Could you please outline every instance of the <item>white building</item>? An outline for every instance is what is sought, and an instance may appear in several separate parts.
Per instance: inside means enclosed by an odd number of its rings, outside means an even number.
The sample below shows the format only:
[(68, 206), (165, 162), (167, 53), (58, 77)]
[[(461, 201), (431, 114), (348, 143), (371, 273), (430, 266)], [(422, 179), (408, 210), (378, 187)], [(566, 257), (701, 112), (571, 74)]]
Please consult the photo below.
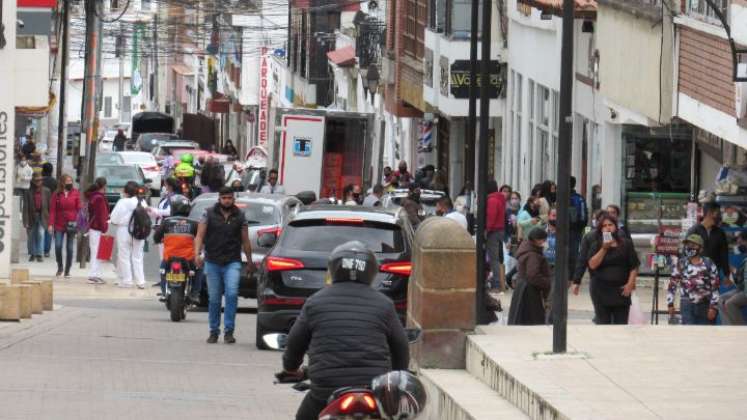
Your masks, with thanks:
[[(526, 196), (534, 185), (548, 179), (556, 179), (558, 165), (563, 163), (557, 161), (560, 70), (562, 23), (557, 3), (548, 0), (540, 11), (541, 1), (510, 0), (507, 5), (508, 25), (508, 89), (504, 137), (502, 178), (497, 181), (509, 184)], [(590, 2), (585, 6), (576, 5), (576, 21), (574, 25), (574, 69), (573, 102), (574, 118), (572, 173), (577, 179), (577, 190), (591, 199), (591, 187), (602, 182), (603, 159), (601, 155), (603, 136), (598, 127), (605, 108), (604, 103), (598, 92), (597, 61), (598, 55), (595, 36), (596, 3)]]
[[(101, 74), (103, 90), (101, 111), (99, 115), (102, 127), (109, 127), (121, 122), (130, 122), (132, 115), (138, 112), (139, 101), (133, 102), (130, 85), (131, 65), (127, 59), (123, 66), (123, 103), (119, 104), (119, 59), (104, 57), (101, 67)], [(72, 122), (80, 122), (83, 93), (84, 67), (84, 59), (76, 57), (70, 61), (68, 68), (67, 112), (67, 121)]]

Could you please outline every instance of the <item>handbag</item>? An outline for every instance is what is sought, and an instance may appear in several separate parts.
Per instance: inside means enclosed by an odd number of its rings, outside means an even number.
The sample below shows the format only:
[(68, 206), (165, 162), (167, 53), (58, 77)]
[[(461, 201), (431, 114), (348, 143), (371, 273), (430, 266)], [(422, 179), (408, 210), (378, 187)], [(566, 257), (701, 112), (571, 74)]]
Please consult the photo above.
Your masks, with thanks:
[(96, 258), (100, 260), (110, 261), (112, 257), (114, 245), (114, 237), (109, 235), (101, 235), (99, 242), (98, 252)]
[(70, 221), (66, 223), (66, 231), (68, 235), (74, 235), (78, 233), (77, 221)]

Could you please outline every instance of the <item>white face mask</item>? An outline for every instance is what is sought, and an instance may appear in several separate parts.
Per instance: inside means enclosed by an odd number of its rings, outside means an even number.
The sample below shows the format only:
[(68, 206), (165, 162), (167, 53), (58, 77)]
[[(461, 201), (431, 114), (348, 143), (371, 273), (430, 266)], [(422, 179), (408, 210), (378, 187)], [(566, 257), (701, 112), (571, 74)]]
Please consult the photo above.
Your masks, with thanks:
[(27, 161), (21, 161), (20, 165), (23, 167), (26, 167), (27, 165)]

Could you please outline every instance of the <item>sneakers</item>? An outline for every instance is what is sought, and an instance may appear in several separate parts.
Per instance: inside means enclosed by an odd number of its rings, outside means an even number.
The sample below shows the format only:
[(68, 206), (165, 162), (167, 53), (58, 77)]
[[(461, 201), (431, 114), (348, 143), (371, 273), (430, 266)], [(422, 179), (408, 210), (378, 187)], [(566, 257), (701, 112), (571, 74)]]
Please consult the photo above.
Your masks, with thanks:
[(218, 342), (219, 334), (217, 333), (211, 333), (209, 337), (206, 341), (209, 344), (214, 344)]
[(44, 256), (45, 258), (49, 258), (50, 256), (50, 254), (49, 253), (45, 253)]
[(57, 271), (56, 275), (54, 276), (58, 279), (62, 277), (63, 276), (63, 272), (61, 271)]
[(97, 277), (90, 277), (92, 278), (88, 278), (88, 283), (91, 284), (103, 284), (107, 283), (102, 279)]
[(34, 255), (30, 255), (29, 258), (29, 262), (33, 262), (36, 261), (36, 257)]
[(224, 336), (224, 343), (228, 344), (232, 344), (236, 343), (236, 340), (233, 334), (233, 332), (226, 332)]
[(39, 262), (43, 262), (43, 260), (42, 256), (36, 256), (36, 261)]
[(64, 277), (66, 280), (70, 280), (72, 277), (70, 273), (66, 273), (65, 272)]
[(143, 290), (141, 289), (145, 289), (146, 285), (145, 287), (145, 284), (139, 284), (138, 283), (137, 288)]

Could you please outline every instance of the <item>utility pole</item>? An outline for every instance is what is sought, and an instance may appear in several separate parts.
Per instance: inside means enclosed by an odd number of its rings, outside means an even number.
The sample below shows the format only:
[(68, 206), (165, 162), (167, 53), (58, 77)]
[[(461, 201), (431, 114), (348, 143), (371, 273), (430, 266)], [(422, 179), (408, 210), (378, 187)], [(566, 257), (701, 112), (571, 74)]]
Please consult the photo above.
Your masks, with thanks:
[(154, 67), (153, 89), (154, 95), (154, 103), (155, 111), (160, 111), (159, 96), (159, 64), (158, 41), (158, 33), (157, 31), (159, 15), (157, 11), (154, 15), (153, 26), (153, 45)]
[(561, 63), (559, 110), (559, 130), (557, 184), (557, 214), (556, 261), (554, 283), (552, 288), (553, 340), (553, 353), (565, 353), (567, 349), (567, 295), (569, 272), (569, 243), (570, 233), (569, 216), (570, 194), (570, 171), (572, 155), (572, 103), (573, 69), (574, 7), (574, 0), (563, 0), (563, 11)]
[(123, 117), (124, 105), (123, 101), (124, 93), (124, 61), (123, 59), (125, 47), (125, 40), (123, 26), (120, 22), (120, 33), (117, 38), (116, 45), (116, 52), (118, 59), (119, 68), (118, 75), (118, 119), (120, 123), (124, 123)]
[[(471, 150), (475, 150), (477, 143), (477, 120), (476, 116), (477, 110), (477, 89), (478, 67), (477, 61), (478, 41), (479, 17), (479, 0), (472, 0), (471, 7), (471, 26), (470, 49), (470, 74), (469, 97), (466, 144)], [(478, 323), (483, 323), (487, 316), (485, 275), (486, 277), (485, 260), (485, 238), (479, 226), (479, 216), (476, 234), (476, 251), (477, 255), (476, 262), (477, 283), (476, 290), (476, 319)], [(470, 205), (470, 210), (473, 212), (477, 203), (473, 202)], [(473, 183), (473, 188), (476, 192), (476, 183)], [(477, 157), (473, 152), (472, 156)]]
[(62, 26), (61, 57), (60, 80), (60, 92), (59, 105), (58, 128), (57, 151), (57, 160), (56, 175), (58, 180), (62, 174), (64, 163), (64, 159), (66, 147), (66, 96), (67, 74), (68, 56), (70, 8), (69, 4), (70, 0), (63, 0)]
[(81, 172), (81, 189), (85, 189), (93, 181), (98, 130), (98, 112), (100, 104), (100, 90), (101, 82), (100, 71), (101, 49), (101, 30), (102, 22), (99, 15), (103, 9), (101, 0), (86, 0), (86, 58), (84, 75), (83, 122), (83, 131), (85, 135), (85, 144), (81, 144), (81, 149), (85, 151), (83, 162), (84, 166)]
[[(485, 276), (486, 222), (486, 212), (488, 173), (488, 138), (490, 114), (490, 73), (491, 31), (491, 22), (492, 0), (483, 0), (483, 9), (481, 37), (480, 88), (480, 131), (477, 155), (478, 179), (476, 184), (477, 198), (477, 230), (476, 234), (478, 253), (477, 257), (478, 263), (478, 281), (477, 285), (478, 295), (486, 293)], [(479, 313), (484, 317), (477, 319), (478, 323), (484, 324), (488, 322), (485, 301), (477, 302), (482, 308)], [(493, 273), (495, 280), (501, 274)]]

